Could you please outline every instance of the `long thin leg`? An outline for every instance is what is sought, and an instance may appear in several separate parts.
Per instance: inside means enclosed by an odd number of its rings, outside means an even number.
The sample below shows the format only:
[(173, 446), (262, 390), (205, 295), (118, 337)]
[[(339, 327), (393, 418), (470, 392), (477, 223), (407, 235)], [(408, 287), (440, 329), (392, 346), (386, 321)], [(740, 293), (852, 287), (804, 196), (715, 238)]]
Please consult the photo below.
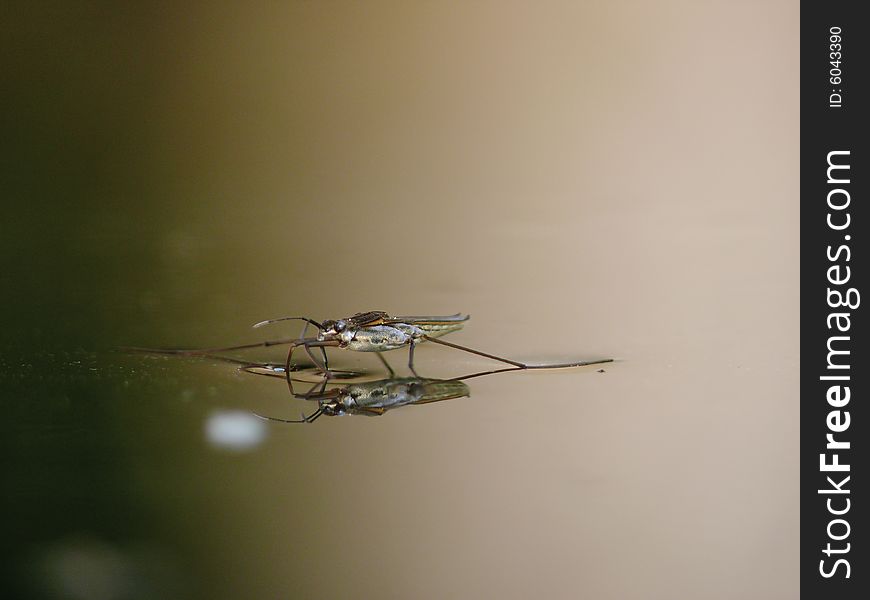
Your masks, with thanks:
[[(512, 366), (503, 368), (472, 373), (472, 374), (455, 377), (439, 381), (464, 381), (470, 379), (489, 375), (498, 374), (514, 371), (527, 370), (527, 368)], [(613, 361), (613, 359), (605, 359), (607, 360), (591, 361), (582, 364), (589, 364), (589, 365)], [(538, 367), (534, 366), (528, 367), (529, 368), (549, 368), (548, 364)]]
[(325, 350), (321, 345), (320, 349), (321, 353), (323, 359), (322, 364), (314, 357), (310, 349), (311, 345), (307, 344), (302, 344), (305, 350), (309, 357), (318, 369), (328, 374), (329, 368), (328, 356)]
[[(203, 352), (194, 352), (183, 356), (192, 356), (198, 358), (217, 360), (233, 364), (239, 365), (239, 370), (253, 375), (266, 376), (287, 379), (286, 366), (269, 363), (254, 362), (233, 357)], [(163, 351), (154, 351), (146, 349), (135, 349), (136, 352), (148, 353), (167, 354)], [(291, 370), (295, 371), (299, 365), (292, 365)], [(261, 369), (269, 372), (258, 372), (254, 369)], [(314, 367), (320, 368), (319, 364), (315, 361)], [(301, 370), (308, 367), (303, 364)], [(173, 351), (171, 355), (179, 355)]]
[(304, 340), (300, 340), (302, 341), (297, 341), (292, 344), (289, 349), (285, 364), (285, 371), (286, 379), (290, 393), (294, 396), (296, 395), (295, 391), (292, 385), (292, 377), (290, 376), (290, 372), (292, 355), (296, 347), (301, 344), (304, 344)]
[[(324, 348), (320, 348), (323, 361), (322, 365), (313, 357), (309, 348), (305, 346), (306, 351), (309, 356), (317, 367), (321, 370), (329, 371), (328, 361), (328, 357)], [(309, 326), (314, 322), (319, 328), (321, 325), (305, 317), (301, 318), (305, 323), (298, 339), (300, 340), (304, 340)]]
[(320, 349), (323, 356), (323, 364), (316, 359), (313, 354), (310, 348), (311, 348), (309, 344), (303, 344), (303, 347), (309, 357), (315, 365), (320, 371), (327, 372), (329, 371), (328, 362), (328, 358), (326, 355), (325, 350), (321, 347)]
[(296, 347), (301, 344), (304, 344), (304, 340), (297, 340), (290, 346), (286, 360), (285, 365), (285, 371), (286, 379), (290, 393), (295, 397), (296, 395), (295, 391), (292, 384), (292, 378), (290, 374), (292, 355)]
[(552, 369), (567, 368), (587, 366), (608, 363), (613, 362), (615, 359), (609, 358), (607, 359), (602, 359), (590, 361), (580, 361), (569, 363), (562, 363), (538, 365), (525, 365), (522, 369)]
[[(314, 383), (314, 385), (310, 388), (308, 392), (302, 395), (301, 398), (308, 400), (316, 396), (322, 396), (325, 391), (326, 386), (328, 382), (328, 379), (324, 377), (323, 381)], [(321, 388), (320, 391), (315, 393), (316, 388)]]
[(377, 357), (379, 358), (383, 365), (387, 370), (390, 378), (395, 378), (395, 373), (393, 369), (384, 357), (382, 352), (376, 352)]
[(463, 381), (474, 378), (488, 375), (497, 374), (513, 371), (526, 370), (521, 367), (508, 367), (499, 369), (480, 372), (468, 375), (451, 378), (446, 381)]
[(262, 342), (225, 347), (206, 348), (196, 349), (158, 349), (123, 346), (119, 348), (126, 351), (135, 352), (172, 355), (195, 356), (209, 354), (213, 353), (273, 346), (291, 344), (297, 340), (288, 338), (288, 339), (271, 340)]
[[(286, 320), (304, 320), (304, 325), (299, 335), (298, 340), (303, 341), (305, 340), (308, 329), (311, 323), (306, 317), (292, 317)], [(321, 366), (314, 357), (307, 345), (303, 345), (304, 348), (309, 357), (317, 368), (320, 370)], [(269, 320), (254, 324), (252, 328), (257, 328), (275, 322), (275, 320)]]
[[(294, 390), (292, 386), (292, 379), (290, 375), (291, 363), (293, 353), (296, 347), (302, 345), (311, 358), (317, 363), (310, 351), (310, 347), (318, 347), (323, 348), (329, 346), (337, 346), (341, 343), (336, 340), (328, 340), (324, 341), (309, 339), (304, 339), (300, 340), (295, 340), (290, 346), (285, 364), (285, 369), (287, 376), (287, 381), (290, 392), (295, 396)], [(328, 374), (328, 370), (325, 372)]]
[[(306, 335), (309, 327), (312, 323), (319, 329), (323, 329), (321, 324), (306, 317), (286, 317), (278, 319), (274, 319), (260, 322), (253, 325), (254, 329), (262, 326), (285, 320), (301, 320), (305, 323), (297, 340), (302, 341), (306, 340)], [(328, 359), (324, 350), (321, 347), (321, 352), (324, 360), (322, 365), (315, 359), (308, 345), (304, 345), (305, 351), (319, 370), (328, 370)]]
[(614, 359), (604, 359), (593, 361), (581, 361), (569, 363), (563, 363), (543, 365), (531, 365), (490, 354), (470, 348), (424, 335), (423, 338), (429, 341), (474, 354), (512, 365), (520, 369), (547, 369), (566, 368), (584, 366), (612, 362)]
[[(270, 363), (263, 363), (253, 362), (250, 360), (245, 360), (233, 357), (215, 354), (203, 353), (195, 355), (200, 358), (206, 358), (216, 360), (233, 364), (240, 365), (239, 369), (255, 368), (253, 367), (268, 368)], [(283, 372), (280, 377), (284, 377)]]
[(408, 367), (415, 377), (420, 378), (419, 374), (416, 371), (414, 367), (414, 353), (416, 344), (414, 340), (412, 339), (409, 344), (409, 356)]

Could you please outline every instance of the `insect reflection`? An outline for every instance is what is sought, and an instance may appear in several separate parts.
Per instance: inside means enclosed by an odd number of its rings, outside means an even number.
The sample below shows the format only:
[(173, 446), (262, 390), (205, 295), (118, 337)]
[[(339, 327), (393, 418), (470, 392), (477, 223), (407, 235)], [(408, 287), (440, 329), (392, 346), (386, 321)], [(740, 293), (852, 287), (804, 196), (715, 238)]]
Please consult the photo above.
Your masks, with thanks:
[[(359, 378), (366, 373), (350, 371), (321, 371), (317, 365), (294, 364), (289, 371), (286, 365), (253, 362), (203, 351), (198, 351), (190, 355), (236, 364), (240, 371), (255, 375), (286, 379), (292, 398), (317, 402), (317, 408), (309, 415), (302, 414), (299, 420), (284, 419), (253, 413), (262, 419), (284, 423), (311, 423), (323, 415), (332, 416), (354, 415), (379, 416), (390, 410), (403, 406), (426, 404), (471, 396), (466, 380), (489, 375), (524, 370), (523, 366), (513, 366), (477, 372), (462, 376), (443, 379), (418, 377), (396, 377), (390, 368), (390, 377), (374, 381), (344, 381)], [(315, 373), (320, 375), (307, 392), (299, 392), (296, 388), (301, 383), (313, 383), (298, 378), (306, 373)], [(167, 352), (135, 349), (135, 351), (162, 354)]]
[[(468, 397), (470, 393), (468, 385), (459, 378), (449, 379), (436, 379), (416, 377), (394, 377), (373, 381), (355, 382), (343, 384), (327, 389), (332, 380), (324, 376), (320, 382), (316, 383), (305, 393), (293, 393), (294, 398), (317, 402), (317, 408), (313, 413), (298, 420), (283, 419), (256, 414), (267, 420), (284, 423), (311, 423), (322, 415), (331, 416), (357, 415), (364, 416), (380, 416), (388, 411), (402, 406), (426, 404), (464, 397)], [(241, 370), (254, 374), (285, 378), (283, 368), (272, 365), (263, 364), (243, 366)]]

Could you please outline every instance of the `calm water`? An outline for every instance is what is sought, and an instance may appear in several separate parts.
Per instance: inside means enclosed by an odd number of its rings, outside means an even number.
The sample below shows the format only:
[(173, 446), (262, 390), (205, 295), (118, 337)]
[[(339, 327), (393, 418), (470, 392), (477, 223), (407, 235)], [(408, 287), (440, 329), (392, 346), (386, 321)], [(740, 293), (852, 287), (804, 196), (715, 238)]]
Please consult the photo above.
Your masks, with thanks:
[[(13, 118), (7, 119), (0, 274), (4, 299), (0, 342), (5, 598), (310, 597), (794, 598), (798, 591), (798, 482), (798, 6), (784, 1), (752, 6), (626, 3), (475, 4), (468, 7), (294, 4), (281, 10), (185, 5), (123, 12), (108, 4), (21, 11), (7, 41)], [(307, 427), (248, 420), (251, 411), (294, 419), (306, 403), (290, 399), (282, 381), (248, 375), (223, 361), (125, 354), (119, 345), (210, 347), (298, 333), (295, 326), (252, 331), (250, 323), (287, 314), (332, 318), (375, 308), (397, 314), (472, 314), (466, 328), (449, 340), (531, 362), (614, 356), (615, 364), (571, 371), (513, 373), (468, 381), (471, 397), (396, 410), (377, 418), (323, 418)], [(441, 377), (490, 368), (489, 361), (438, 347), (421, 347), (416, 361), (422, 374)], [(375, 372), (375, 357), (335, 355), (340, 365)], [(279, 349), (247, 353), (253, 360), (282, 360)], [(746, 71), (759, 54), (770, 68)]]

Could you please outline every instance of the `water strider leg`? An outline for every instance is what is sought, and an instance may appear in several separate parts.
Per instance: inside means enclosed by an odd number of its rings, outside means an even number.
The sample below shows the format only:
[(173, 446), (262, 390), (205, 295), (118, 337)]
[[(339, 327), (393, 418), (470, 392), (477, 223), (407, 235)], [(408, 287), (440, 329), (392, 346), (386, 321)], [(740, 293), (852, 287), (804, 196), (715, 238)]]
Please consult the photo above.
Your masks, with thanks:
[[(329, 371), (328, 362), (328, 357), (324, 348), (320, 348), (323, 359), (323, 365), (319, 364), (313, 356), (308, 346), (305, 346), (306, 352), (318, 369), (322, 371)], [(309, 326), (312, 322), (311, 320), (303, 317), (293, 317), (293, 319), (301, 319), (305, 321), (305, 323), (298, 339), (300, 340), (304, 340)], [(255, 327), (259, 326), (261, 324), (257, 324)]]
[[(222, 352), (290, 344), (294, 343), (297, 339), (289, 338), (231, 346), (194, 349), (158, 349), (123, 346), (119, 348), (126, 351), (149, 353), (190, 356), (194, 356), (218, 352)], [(286, 317), (278, 319), (274, 319), (257, 323), (253, 327), (257, 328), (267, 324), (285, 320), (304, 320), (306, 324), (301, 337), (299, 339), (304, 339), (304, 335), (309, 325), (313, 325), (322, 331), (322, 325), (318, 322), (307, 317)]]
[(303, 341), (298, 340), (293, 342), (293, 343), (288, 350), (288, 354), (285, 363), (285, 373), (286, 379), (290, 393), (295, 397), (296, 395), (295, 391), (292, 385), (292, 378), (290, 375), (291, 361), (293, 352), (298, 345), (304, 343), (304, 339)]
[[(512, 367), (499, 368), (499, 369), (476, 372), (472, 374), (455, 377), (442, 381), (463, 381), (474, 378), (490, 375), (522, 370), (527, 370), (522, 367), (510, 366)], [(593, 361), (587, 364), (596, 364), (599, 362), (611, 362), (613, 359), (608, 359), (604, 361)], [(542, 367), (528, 367), (531, 368), (544, 368)], [(543, 366), (547, 368), (547, 365)]]
[(223, 347), (192, 349), (156, 349), (136, 347), (121, 347), (122, 350), (133, 352), (188, 356), (196, 356), (205, 355), (218, 352), (223, 352), (281, 345), (291, 344), (296, 341), (295, 339), (285, 338), (286, 339), (270, 340), (262, 342)]
[(547, 369), (566, 368), (584, 366), (612, 362), (614, 359), (604, 359), (592, 361), (581, 361), (570, 363), (563, 363), (544, 365), (531, 365), (490, 354), (470, 348), (424, 335), (422, 339), (474, 354), (512, 365), (520, 369)]
[[(328, 378), (324, 377), (322, 381), (316, 383), (311, 387), (307, 393), (301, 396), (303, 399), (308, 400), (316, 396), (321, 396), (325, 393), (326, 386), (328, 383)], [(320, 388), (320, 390), (315, 393), (316, 388)]]
[[(321, 367), (314, 358), (310, 350), (313, 347), (318, 347), (322, 349), (328, 346), (340, 346), (339, 340), (327, 340), (323, 341), (314, 339), (295, 340), (290, 346), (285, 364), (286, 378), (290, 392), (295, 396), (295, 393), (292, 386), (292, 379), (290, 374), (292, 355), (297, 346), (303, 346), (308, 354), (319, 368)], [(329, 373), (328, 368), (324, 374)]]
[(395, 373), (393, 369), (384, 357), (382, 352), (376, 352), (377, 357), (379, 358), (383, 365), (387, 370), (390, 378), (395, 378)]
[[(298, 338), (297, 339), (304, 342), (310, 324), (310, 320), (304, 317), (290, 317), (289, 319), (295, 320), (298, 319), (303, 320), (305, 323)], [(321, 364), (315, 359), (308, 346), (303, 344), (303, 346), (307, 354), (314, 364), (319, 370), (323, 370)], [(260, 322), (252, 326), (257, 328), (263, 325), (272, 323), (275, 320), (268, 320), (270, 321)]]
[(323, 364), (320, 363), (313, 355), (310, 349), (310, 344), (302, 344), (307, 354), (317, 368), (321, 371), (325, 373), (329, 373), (328, 357), (324, 348), (320, 347), (321, 352), (323, 360)]
[(451, 378), (446, 381), (463, 381), (474, 378), (488, 375), (497, 374), (513, 371), (524, 370), (522, 367), (516, 367), (512, 366), (498, 369), (480, 372), (468, 375)]
[(414, 367), (414, 353), (416, 344), (413, 338), (409, 343), (409, 354), (408, 367), (415, 377), (420, 378), (419, 374), (416, 371)]

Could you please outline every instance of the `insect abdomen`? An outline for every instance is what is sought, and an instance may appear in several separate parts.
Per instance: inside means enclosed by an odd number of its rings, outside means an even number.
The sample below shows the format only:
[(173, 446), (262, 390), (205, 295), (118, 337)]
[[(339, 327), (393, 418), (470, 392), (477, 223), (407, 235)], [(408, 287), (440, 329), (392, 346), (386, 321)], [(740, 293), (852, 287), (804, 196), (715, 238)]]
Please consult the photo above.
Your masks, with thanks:
[(430, 381), (424, 386), (424, 390), (416, 402), (420, 403), (424, 403), (470, 396), (469, 386), (462, 381), (455, 381), (445, 380), (443, 381)]
[(411, 336), (397, 328), (388, 326), (381, 325), (356, 329), (348, 335), (348, 339), (344, 340), (346, 348), (354, 351), (369, 352), (377, 352), (395, 349), (399, 348), (408, 343)]

